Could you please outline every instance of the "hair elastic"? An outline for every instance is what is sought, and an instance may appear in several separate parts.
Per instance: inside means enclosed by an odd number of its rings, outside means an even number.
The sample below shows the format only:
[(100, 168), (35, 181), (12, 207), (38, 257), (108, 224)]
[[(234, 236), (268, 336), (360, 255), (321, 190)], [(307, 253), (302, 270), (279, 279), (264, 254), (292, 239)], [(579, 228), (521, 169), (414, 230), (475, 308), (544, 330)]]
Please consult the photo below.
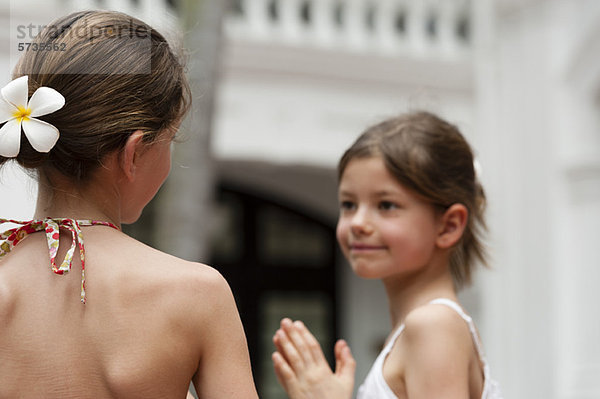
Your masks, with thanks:
[(477, 158), (474, 158), (473, 163), (474, 172), (476, 180), (477, 179), (481, 179), (482, 174), (482, 170), (481, 165)]

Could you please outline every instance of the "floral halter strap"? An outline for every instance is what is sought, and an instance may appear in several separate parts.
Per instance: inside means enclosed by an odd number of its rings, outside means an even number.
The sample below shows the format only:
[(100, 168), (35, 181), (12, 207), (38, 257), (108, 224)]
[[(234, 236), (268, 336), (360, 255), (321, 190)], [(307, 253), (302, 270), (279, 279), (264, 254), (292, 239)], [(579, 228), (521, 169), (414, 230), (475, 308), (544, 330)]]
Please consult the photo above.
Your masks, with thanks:
[[(0, 234), (0, 260), (20, 242), (30, 234), (39, 231), (45, 231), (49, 250), (51, 270), (56, 274), (61, 275), (65, 274), (71, 270), (71, 266), (75, 249), (78, 243), (82, 265), (81, 294), (81, 302), (85, 304), (86, 300), (85, 287), (85, 260), (83, 236), (82, 231), (80, 226), (102, 225), (111, 227), (119, 230), (119, 228), (113, 224), (108, 222), (88, 220), (77, 220), (65, 218), (47, 218), (43, 220), (19, 221), (0, 218), (0, 224), (9, 223), (20, 224), (21, 226), (6, 231)], [(59, 230), (62, 228), (70, 231), (72, 236), (72, 244), (65, 257), (61, 265), (57, 267), (56, 262), (56, 258), (59, 246)]]

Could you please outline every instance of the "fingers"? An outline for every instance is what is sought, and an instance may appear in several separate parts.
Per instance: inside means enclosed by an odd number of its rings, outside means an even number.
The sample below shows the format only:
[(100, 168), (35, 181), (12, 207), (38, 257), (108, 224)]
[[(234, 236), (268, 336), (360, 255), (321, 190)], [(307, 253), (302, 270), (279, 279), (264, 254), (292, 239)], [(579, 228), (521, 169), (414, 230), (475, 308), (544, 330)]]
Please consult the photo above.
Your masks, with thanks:
[(290, 367), (291, 367), (293, 372), (296, 372), (304, 369), (304, 360), (302, 355), (301, 348), (297, 348), (290, 338), (287, 332), (283, 329), (278, 329), (273, 338), (273, 341), (279, 353)]
[(300, 321), (292, 322), (289, 318), (284, 318), (281, 322), (281, 329), (284, 331), (292, 345), (294, 345), (295, 349), (302, 359), (304, 363), (309, 366), (313, 364), (314, 362), (313, 356), (308, 344), (305, 339), (304, 334), (299, 327), (304, 325)]
[(278, 380), (291, 398), (350, 398), (353, 390), (356, 364), (348, 346), (344, 340), (337, 341), (335, 348), (336, 366), (336, 372), (333, 374), (318, 342), (311, 332), (299, 321), (293, 322), (289, 319), (282, 319), (280, 327), (272, 338), (277, 350), (272, 356), (275, 372)]
[(279, 382), (283, 388), (287, 390), (290, 383), (292, 383), (296, 378), (294, 371), (292, 369), (281, 354), (278, 352), (274, 352), (272, 355), (272, 359), (276, 376)]
[(335, 345), (334, 349), (336, 361), (336, 369), (335, 373), (345, 378), (349, 378), (353, 381), (354, 379), (356, 364), (355, 360), (352, 355), (349, 347), (347, 343), (343, 340), (338, 340)]
[(317, 363), (327, 363), (321, 347), (319, 343), (314, 336), (301, 321), (294, 322), (294, 326), (303, 340), (307, 349), (307, 352), (311, 357), (312, 362)]
[(273, 337), (273, 342), (278, 352), (283, 353), (285, 353), (284, 352), (281, 341), (281, 334), (285, 334), (284, 333), (281, 329), (278, 329), (275, 333)]

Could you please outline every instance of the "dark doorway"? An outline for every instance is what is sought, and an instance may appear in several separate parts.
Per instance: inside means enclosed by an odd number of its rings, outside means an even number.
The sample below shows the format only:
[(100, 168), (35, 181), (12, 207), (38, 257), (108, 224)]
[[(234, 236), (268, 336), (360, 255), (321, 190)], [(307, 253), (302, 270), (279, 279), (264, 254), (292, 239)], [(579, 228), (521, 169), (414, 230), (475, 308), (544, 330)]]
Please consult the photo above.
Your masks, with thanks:
[(254, 192), (222, 182), (217, 188), (215, 209), (217, 222), (212, 239), (209, 263), (220, 271), (229, 282), (237, 302), (248, 341), (254, 376), (261, 398), (269, 399), (287, 397), (278, 386), (271, 363), (271, 354), (274, 350), (271, 338), (283, 316), (303, 320), (321, 343), (330, 361), (332, 356), (330, 352), (338, 333), (337, 313), (336, 267), (338, 255), (335, 239), (335, 227), (297, 205), (275, 199), (269, 194)]

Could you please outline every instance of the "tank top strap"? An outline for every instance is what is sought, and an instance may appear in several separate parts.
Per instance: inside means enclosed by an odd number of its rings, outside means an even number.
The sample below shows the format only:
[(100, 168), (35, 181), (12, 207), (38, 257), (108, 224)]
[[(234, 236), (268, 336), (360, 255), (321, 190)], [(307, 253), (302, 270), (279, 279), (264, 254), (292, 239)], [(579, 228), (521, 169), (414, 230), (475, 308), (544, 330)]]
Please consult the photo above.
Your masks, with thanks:
[(393, 332), (393, 333), (388, 341), (382, 350), (381, 353), (385, 357), (391, 350), (394, 344), (400, 335), (403, 331), (406, 325), (402, 324)]
[(471, 317), (466, 313), (464, 311), (460, 305), (454, 301), (446, 298), (438, 298), (429, 302), (429, 304), (439, 304), (444, 305), (451, 308), (463, 318), (468, 326), (479, 357), (482, 362), (486, 363), (482, 345), (481, 341), (475, 327), (475, 325)]

